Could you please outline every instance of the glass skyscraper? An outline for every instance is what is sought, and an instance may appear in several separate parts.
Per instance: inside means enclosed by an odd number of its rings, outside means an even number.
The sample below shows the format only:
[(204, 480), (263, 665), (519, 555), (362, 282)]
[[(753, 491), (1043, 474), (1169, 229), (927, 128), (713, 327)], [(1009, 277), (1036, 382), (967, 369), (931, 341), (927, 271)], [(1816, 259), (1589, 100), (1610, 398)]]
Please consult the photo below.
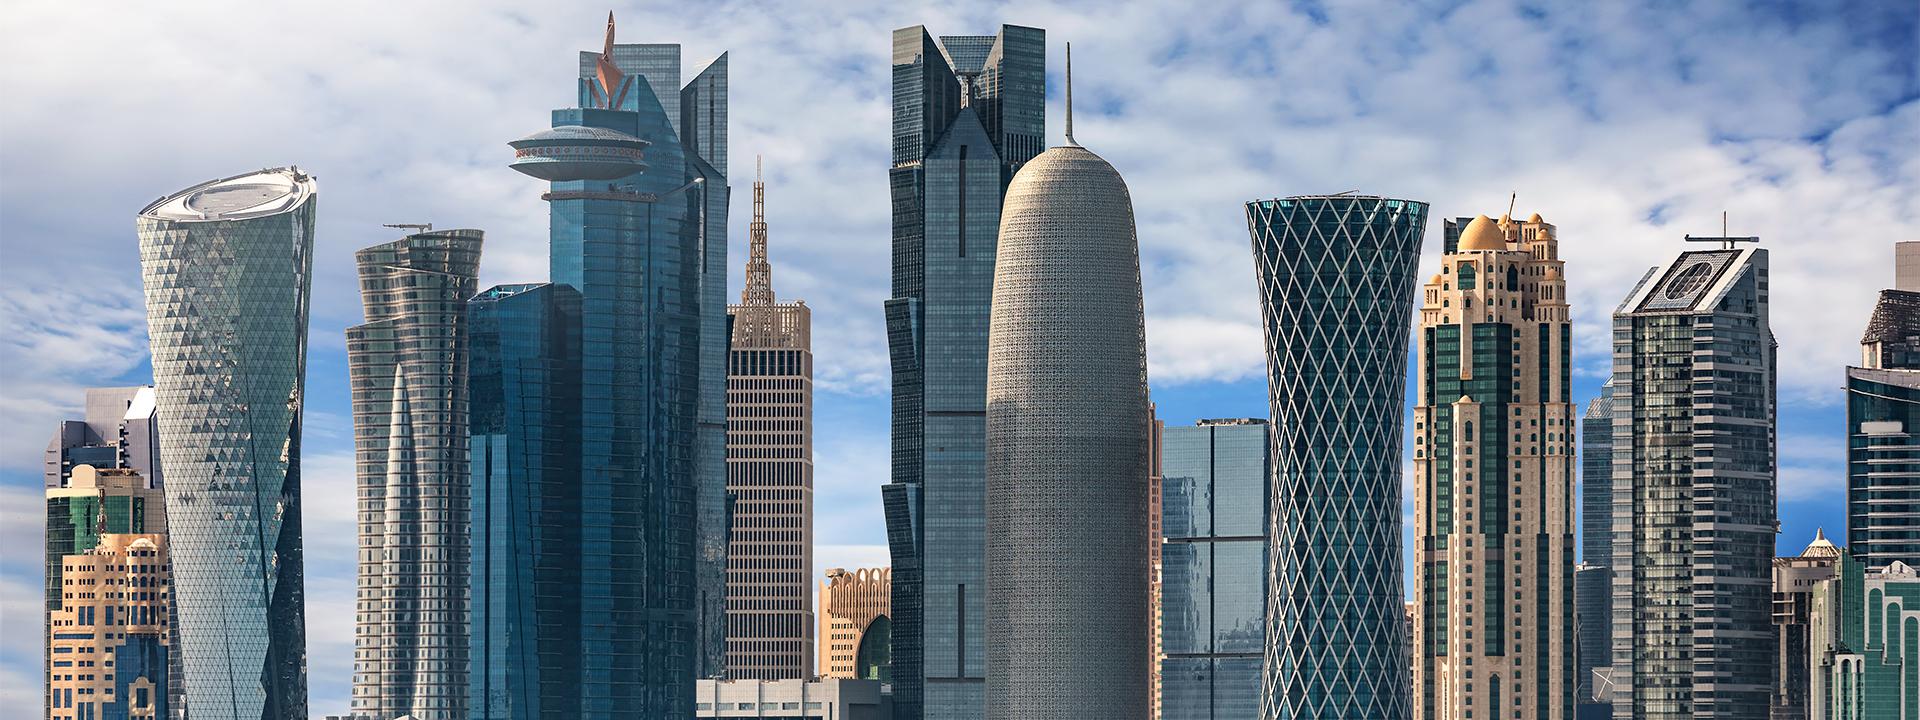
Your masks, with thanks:
[(985, 422), (987, 337), (1001, 201), (1015, 171), (1045, 148), (1045, 33), (1041, 29), (1007, 25), (995, 36), (948, 36), (936, 41), (919, 25), (893, 33), (892, 163), (888, 172), (892, 202), (892, 297), (884, 304), (892, 373), (892, 481), (882, 488), (893, 573), (893, 653), (894, 713), (901, 720), (976, 718), (984, 714), (985, 652)]
[(293, 167), (260, 171), (200, 184), (150, 204), (137, 216), (167, 508), (179, 653), (182, 657), (185, 711), (196, 720), (303, 719), (307, 717), (300, 488), (300, 448), (316, 192), (315, 179)]
[(419, 720), (465, 720), (467, 703), (469, 548), (468, 348), (467, 301), (475, 293), (483, 234), (477, 230), (427, 231), (360, 250), (356, 255), (366, 323), (347, 329), (347, 350), (355, 429), (359, 554), (352, 709), (356, 715), (380, 718), (411, 716)]
[(1195, 426), (1165, 428), (1161, 444), (1163, 524), (1161, 626), (1163, 655), (1160, 662), (1162, 720), (1260, 720), (1259, 692), (1265, 643), (1267, 602), (1270, 460), (1269, 429), (1264, 419), (1202, 420)]
[(1870, 570), (1877, 570), (1897, 561), (1920, 567), (1920, 462), (1920, 376), (1920, 266), (1920, 242), (1897, 243), (1896, 287), (1882, 291), (1862, 339), (1862, 365), (1847, 369), (1848, 445), (1848, 545), (1853, 557)]
[(1620, 720), (1759, 720), (1768, 716), (1775, 648), (1771, 616), (1771, 576), (1776, 523), (1775, 408), (1775, 345), (1769, 324), (1768, 251), (1725, 248), (1686, 252), (1646, 275), (1613, 315), (1613, 638), (1614, 717)]
[(1613, 386), (1610, 378), (1602, 387), (1599, 397), (1589, 402), (1581, 421), (1581, 522), (1581, 563), (1575, 570), (1575, 595), (1578, 639), (1575, 704), (1594, 702), (1595, 670), (1611, 675), (1611, 661), (1613, 500), (1612, 491)]
[(1262, 306), (1273, 436), (1269, 594), (1261, 716), (1269, 720), (1312, 720), (1320, 718), (1405, 718), (1412, 715), (1401, 558), (1401, 442), (1416, 269), (1428, 205), (1414, 201), (1345, 194), (1253, 201), (1246, 206)]
[[(580, 107), (554, 110), (551, 129), (514, 141), (513, 169), (551, 182), (551, 285), (500, 287), (475, 299), (472, 392), (475, 491), (473, 716), (477, 718), (674, 718), (690, 716), (694, 678), (717, 671), (724, 619), (724, 404), (724, 353), (707, 340), (724, 341), (724, 303), (707, 302), (724, 270), (725, 177), (677, 133), (688, 98), (725, 85), (714, 76), (677, 96), (677, 46), (615, 46), (610, 18), (604, 48), (578, 82)], [(692, 104), (697, 123), (718, 130), (700, 115), (724, 106), (724, 97)], [(536, 401), (523, 393), (542, 385), (549, 395)], [(707, 135), (708, 147), (724, 147), (724, 138)]]
[(1574, 702), (1574, 406), (1571, 400), (1571, 328), (1566, 276), (1555, 227), (1536, 214), (1526, 219), (1477, 217), (1445, 222), (1441, 268), (1423, 288), (1418, 333), (1418, 401), (1413, 413), (1417, 561), (1414, 684), (1418, 691), (1413, 718), (1427, 720), (1517, 716), (1542, 720), (1571, 720)]

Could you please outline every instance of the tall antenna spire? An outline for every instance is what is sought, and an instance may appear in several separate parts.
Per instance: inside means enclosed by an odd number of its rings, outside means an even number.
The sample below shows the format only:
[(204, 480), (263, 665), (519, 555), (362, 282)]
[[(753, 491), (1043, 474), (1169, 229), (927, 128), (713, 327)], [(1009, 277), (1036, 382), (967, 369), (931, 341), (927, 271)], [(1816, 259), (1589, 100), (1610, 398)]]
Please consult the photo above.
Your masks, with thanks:
[[(614, 15), (610, 10), (607, 22), (603, 50), (596, 62), (596, 77), (602, 93), (602, 107), (610, 109), (618, 107), (624, 96), (624, 73), (618, 69), (614, 61), (615, 33)], [(616, 91), (621, 91), (621, 96), (616, 98)]]
[(771, 286), (771, 273), (767, 250), (768, 230), (764, 215), (764, 187), (762, 158), (756, 154), (756, 174), (753, 186), (753, 216), (749, 227), (750, 237), (750, 255), (746, 269), (746, 285), (742, 293), (742, 303), (751, 306), (769, 306), (774, 304), (775, 296)]
[(1066, 145), (1078, 147), (1073, 135), (1073, 113), (1071, 67), (1071, 42), (1066, 42), (1066, 73), (1065, 77), (1066, 83), (1066, 110), (1065, 127)]

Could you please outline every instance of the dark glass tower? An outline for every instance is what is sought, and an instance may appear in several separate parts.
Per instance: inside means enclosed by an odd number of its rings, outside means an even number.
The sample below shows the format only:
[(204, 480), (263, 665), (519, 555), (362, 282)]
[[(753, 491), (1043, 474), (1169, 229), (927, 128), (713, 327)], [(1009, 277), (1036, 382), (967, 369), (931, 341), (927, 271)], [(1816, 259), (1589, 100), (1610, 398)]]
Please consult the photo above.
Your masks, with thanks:
[(1581, 422), (1581, 540), (1582, 560), (1575, 572), (1575, 597), (1578, 639), (1575, 701), (1578, 706), (1594, 702), (1595, 670), (1611, 675), (1611, 663), (1613, 499), (1612, 492), (1613, 386), (1610, 380), (1601, 387), (1600, 396), (1589, 403)]
[[(723, 390), (724, 364), (707, 337), (724, 342), (724, 303), (707, 303), (715, 278), (724, 275), (724, 210), (709, 194), (724, 193), (724, 177), (677, 133), (685, 96), (673, 94), (678, 64), (675, 46), (615, 46), (610, 20), (604, 49), (579, 84), (579, 107), (554, 110), (552, 128), (513, 142), (516, 170), (551, 182), (551, 298), (521, 314), (544, 326), (577, 329), (577, 346), (549, 339), (522, 347), (565, 354), (546, 357), (537, 364), (573, 375), (542, 380), (559, 390), (541, 413), (506, 417), (502, 425), (481, 427), (488, 400), (474, 378), (475, 443), (497, 433), (510, 440), (498, 460), (475, 450), (476, 534), (496, 529), (511, 510), (479, 506), (499, 500), (515, 501), (520, 488), (484, 493), (478, 488), (497, 476), (558, 491), (536, 499), (541, 509), (489, 542), (489, 554), (475, 553), (475, 604), (524, 600), (517, 613), (491, 607), (474, 621), (474, 716), (486, 718), (679, 718), (691, 715), (694, 680), (718, 665), (716, 634), (724, 630), (724, 406), (704, 433), (701, 415), (710, 391)], [(565, 462), (534, 448), (513, 449), (512, 438), (537, 431), (554, 444), (576, 450)], [(477, 332), (474, 357), (511, 357)], [(686, 97), (724, 88), (724, 82), (707, 82)], [(709, 147), (724, 147), (724, 138), (708, 133)]]
[(295, 168), (278, 168), (204, 183), (153, 203), (139, 214), (138, 223), (167, 511), (185, 710), (196, 720), (295, 720), (307, 717), (300, 486), (300, 452), (308, 317), (317, 186), (313, 178)]
[(1164, 476), (1162, 489), (1165, 542), (1162, 552), (1162, 643), (1165, 656), (1161, 661), (1163, 720), (1257, 720), (1266, 626), (1269, 482), (1271, 478), (1269, 430), (1264, 419), (1202, 420), (1196, 426), (1165, 428), (1161, 448)]
[(1853, 557), (1870, 570), (1882, 569), (1897, 561), (1920, 567), (1920, 466), (1910, 464), (1920, 447), (1920, 351), (1920, 266), (1920, 242), (1897, 243), (1896, 287), (1882, 291), (1862, 339), (1862, 366), (1847, 368), (1848, 444), (1848, 547)]
[(951, 36), (936, 41), (920, 25), (896, 30), (893, 36), (893, 118), (891, 167), (893, 288), (885, 309), (892, 368), (892, 478), (883, 490), (893, 571), (893, 667), (895, 716), (903, 720), (976, 718), (984, 714), (985, 409), (987, 337), (1001, 201), (1016, 170), (1044, 149), (1045, 31), (1007, 24), (996, 36)]
[(1767, 717), (1776, 659), (1771, 612), (1772, 561), (1776, 529), (1775, 400), (1775, 345), (1769, 326), (1768, 254), (1764, 249), (1723, 249), (1684, 252), (1667, 265), (1650, 270), (1613, 314), (1614, 518), (1612, 610), (1614, 715), (1618, 720), (1759, 720)]
[(1270, 581), (1261, 716), (1269, 720), (1317, 720), (1321, 718), (1406, 718), (1412, 715), (1401, 558), (1401, 443), (1416, 267), (1427, 210), (1426, 203), (1369, 196), (1297, 196), (1246, 205), (1262, 302), (1273, 438)]

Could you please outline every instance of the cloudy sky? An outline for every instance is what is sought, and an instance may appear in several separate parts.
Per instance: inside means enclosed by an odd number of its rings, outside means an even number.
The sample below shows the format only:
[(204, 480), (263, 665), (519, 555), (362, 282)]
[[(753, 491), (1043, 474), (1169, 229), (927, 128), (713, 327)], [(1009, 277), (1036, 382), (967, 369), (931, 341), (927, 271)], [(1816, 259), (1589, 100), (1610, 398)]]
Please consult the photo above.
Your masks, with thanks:
[[(1128, 179), (1140, 224), (1153, 394), (1168, 421), (1265, 414), (1257, 306), (1242, 203), (1253, 198), (1353, 190), (1429, 201), (1435, 218), (1501, 212), (1516, 191), (1520, 216), (1537, 211), (1560, 228), (1575, 307), (1579, 401), (1592, 397), (1608, 366), (1607, 316), (1643, 271), (1683, 249), (1683, 234), (1718, 234), (1723, 210), (1735, 235), (1759, 235), (1772, 254), (1774, 329), (1781, 346), (1782, 550), (1798, 550), (1817, 527), (1844, 528), (1841, 384), (1877, 289), (1891, 285), (1891, 243), (1920, 237), (1920, 12), (1912, 0), (1846, 2), (1647, 2), (943, 3), (839, 2), (616, 4), (623, 42), (681, 42), (686, 78), (723, 50), (732, 56), (733, 287), (740, 284), (752, 155), (766, 156), (775, 290), (816, 308), (818, 568), (885, 562), (877, 489), (887, 468), (887, 376), (880, 305), (888, 290), (887, 164), (890, 30), (923, 23), (936, 34), (991, 34), (1002, 21), (1046, 28), (1051, 69), (1049, 124), (1058, 139), (1063, 40), (1079, 46), (1078, 139), (1110, 160)], [(607, 5), (571, 2), (96, 3), (14, 0), (0, 16), (0, 324), (0, 701), (32, 704), (39, 700), (39, 458), (56, 419), (75, 416), (84, 387), (147, 382), (149, 375), (133, 216), (147, 201), (203, 180), (293, 163), (321, 178), (305, 468), (312, 712), (344, 712), (351, 659), (352, 487), (343, 328), (360, 320), (350, 253), (394, 236), (380, 223), (423, 222), (488, 231), (482, 284), (545, 279), (545, 212), (538, 183), (506, 169), (508, 140), (545, 126), (548, 110), (572, 103), (577, 50), (598, 48)], [(1439, 247), (1438, 220), (1429, 225), (1427, 269)]]

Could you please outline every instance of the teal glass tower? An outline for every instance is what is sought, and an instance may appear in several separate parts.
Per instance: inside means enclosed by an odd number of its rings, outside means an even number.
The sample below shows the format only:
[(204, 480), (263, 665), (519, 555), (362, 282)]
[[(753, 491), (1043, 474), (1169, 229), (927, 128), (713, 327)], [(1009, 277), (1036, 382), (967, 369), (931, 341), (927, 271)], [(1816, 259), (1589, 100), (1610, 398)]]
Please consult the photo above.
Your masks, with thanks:
[(1016, 170), (1045, 149), (1045, 32), (1006, 24), (997, 35), (932, 37), (921, 25), (893, 31), (892, 192), (892, 297), (884, 304), (892, 373), (891, 482), (882, 488), (892, 566), (894, 713), (900, 720), (979, 718), (985, 711), (985, 467), (987, 334), (1002, 200)]
[(1269, 429), (1264, 419), (1200, 420), (1195, 426), (1166, 428), (1160, 449), (1163, 466), (1162, 507), (1165, 543), (1162, 549), (1162, 719), (1167, 720), (1257, 720), (1266, 628), (1270, 463)]
[(295, 168), (278, 168), (203, 183), (153, 203), (138, 215), (138, 225), (166, 502), (185, 710), (195, 720), (296, 720), (307, 717), (300, 486), (301, 432), (316, 193), (316, 180)]
[(1426, 203), (1369, 196), (1305, 196), (1250, 202), (1247, 211), (1262, 305), (1273, 437), (1269, 593), (1261, 717), (1267, 720), (1317, 720), (1323, 718), (1407, 718), (1412, 715), (1401, 558), (1401, 444), (1416, 268), (1427, 211)]
[[(677, 718), (691, 716), (694, 680), (717, 669), (724, 622), (724, 287), (725, 175), (700, 152), (724, 149), (724, 96), (724, 58), (678, 95), (678, 46), (615, 46), (610, 17), (604, 49), (579, 81), (579, 107), (553, 110), (551, 128), (513, 142), (515, 170), (551, 182), (550, 285), (497, 288), (476, 299), (473, 389), (474, 521), (473, 718)], [(679, 133), (687, 119), (707, 130), (697, 142)], [(544, 385), (550, 396), (527, 398)]]
[(1867, 568), (1874, 571), (1898, 562), (1920, 567), (1920, 467), (1907, 461), (1920, 452), (1920, 368), (1920, 242), (1909, 241), (1896, 244), (1896, 287), (1882, 291), (1862, 339), (1862, 365), (1847, 369), (1848, 447), (1848, 549)]

